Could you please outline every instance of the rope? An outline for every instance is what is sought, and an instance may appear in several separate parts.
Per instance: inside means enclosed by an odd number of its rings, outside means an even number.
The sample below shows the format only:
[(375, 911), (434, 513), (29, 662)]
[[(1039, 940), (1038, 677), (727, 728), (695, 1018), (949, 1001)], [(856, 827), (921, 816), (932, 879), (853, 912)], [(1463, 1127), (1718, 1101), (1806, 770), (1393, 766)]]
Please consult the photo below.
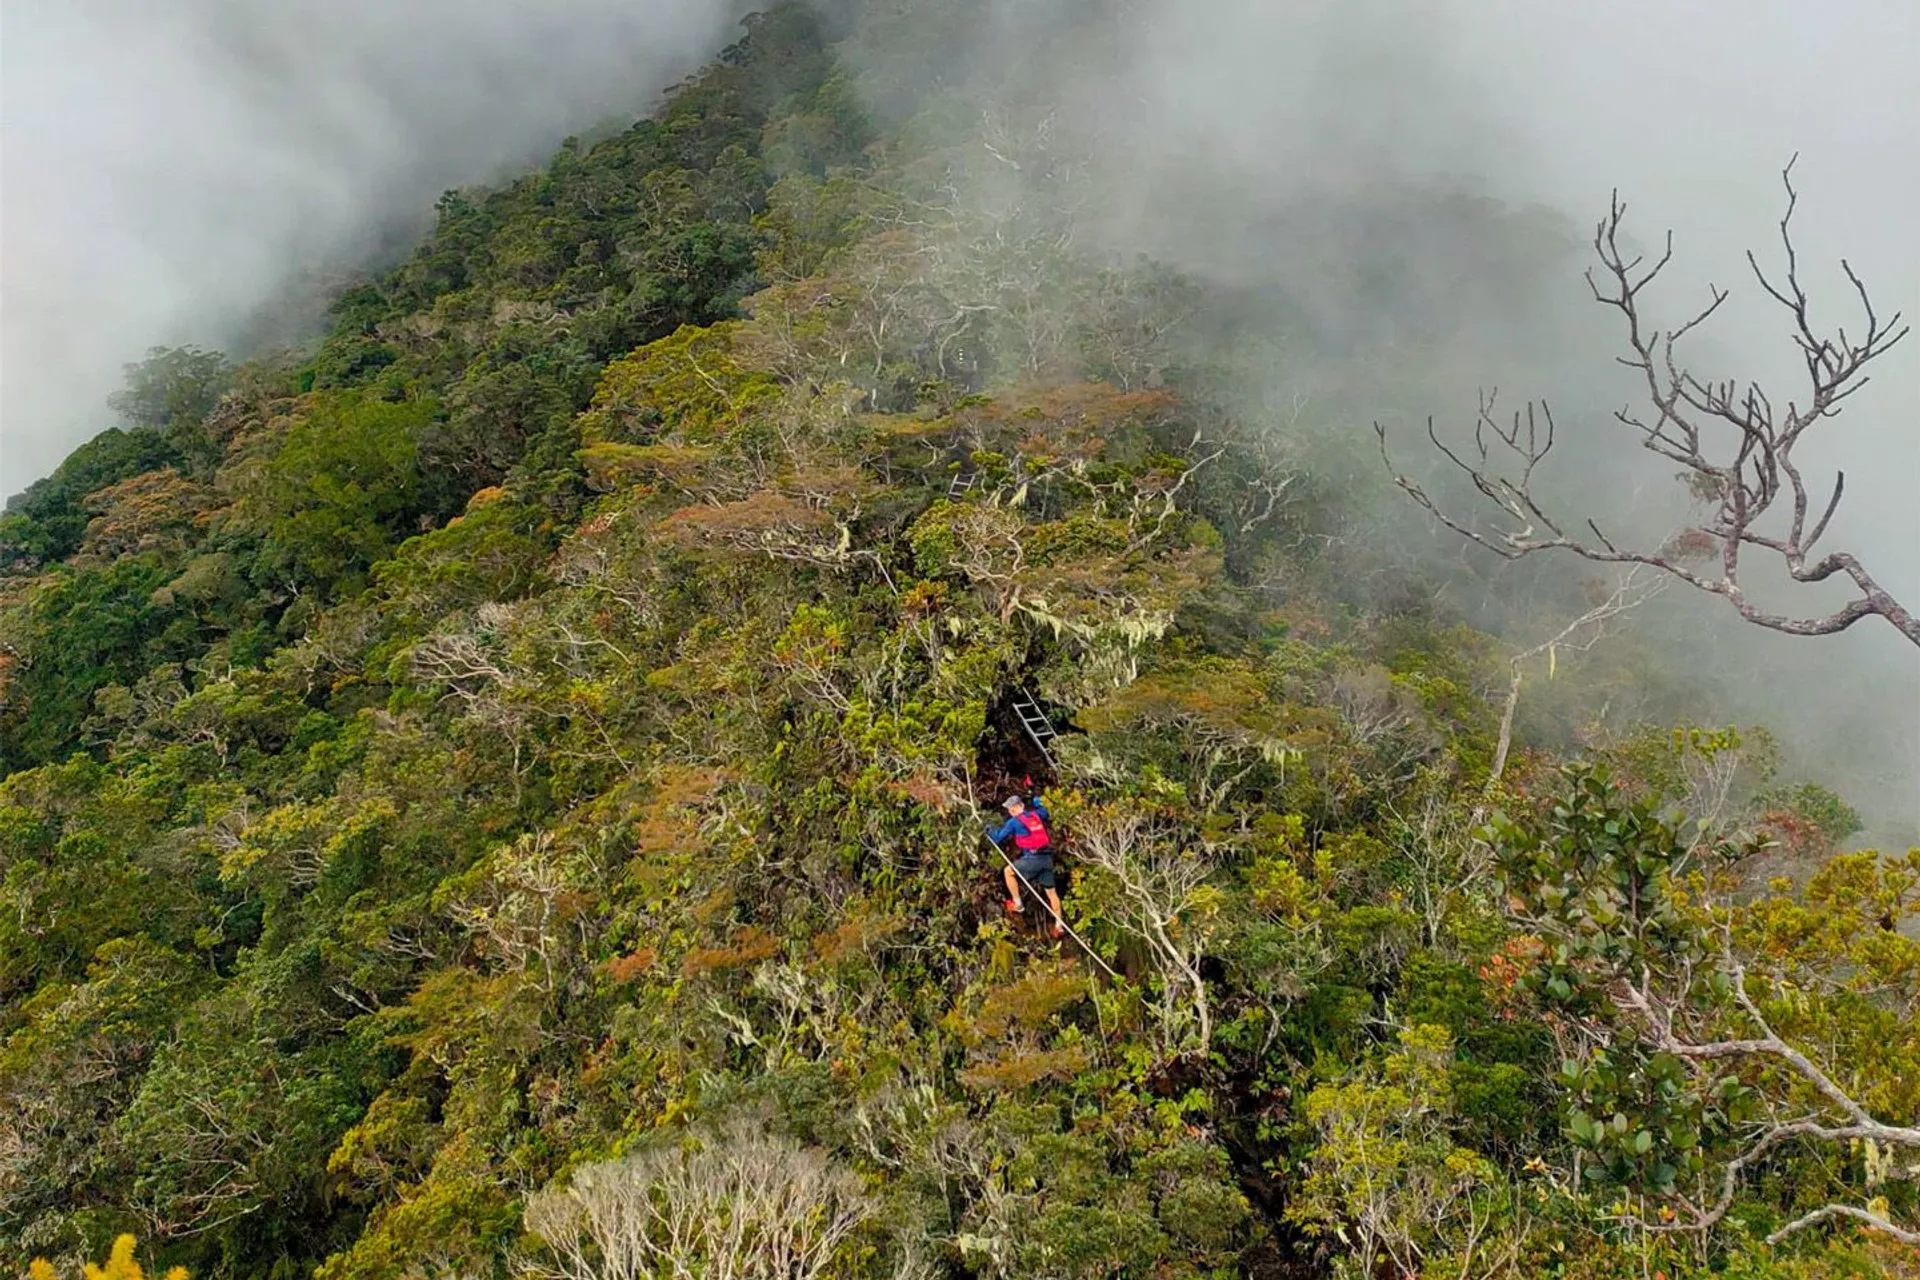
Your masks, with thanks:
[[(1056, 923), (1079, 944), (1089, 957), (1117, 982), (1121, 978), (1064, 919), (1064, 915), (1055, 916)], [(983, 837), (1038, 901), (1044, 904), (1046, 900), (1045, 895), (1033, 885), (1006, 854), (1002, 847), (983, 831)]]

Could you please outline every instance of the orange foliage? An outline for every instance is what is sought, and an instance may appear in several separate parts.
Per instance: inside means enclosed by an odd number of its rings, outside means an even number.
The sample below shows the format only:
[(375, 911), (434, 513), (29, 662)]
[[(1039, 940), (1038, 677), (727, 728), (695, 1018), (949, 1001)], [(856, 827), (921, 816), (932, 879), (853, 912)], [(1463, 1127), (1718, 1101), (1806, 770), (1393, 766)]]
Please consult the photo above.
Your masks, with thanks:
[(80, 556), (109, 558), (155, 550), (174, 550), (184, 545), (186, 535), (213, 500), (213, 491), (182, 476), (171, 467), (138, 474), (89, 495), (84, 504), (92, 515), (79, 552)]
[(712, 449), (671, 444), (636, 445), (604, 442), (581, 449), (579, 456), (595, 488), (604, 490), (632, 482), (641, 476), (655, 476), (685, 492), (694, 492), (712, 464)]
[(632, 820), (631, 832), (636, 855), (659, 855), (687, 846), (698, 834), (696, 807), (710, 799), (728, 779), (727, 773), (720, 769), (667, 765), (657, 775), (652, 795)]
[(1016, 1054), (970, 1068), (962, 1072), (960, 1080), (967, 1088), (993, 1091), (1023, 1088), (1043, 1080), (1068, 1080), (1088, 1065), (1086, 1052), (1078, 1045), (1070, 1045), (1064, 1048)]
[(689, 907), (689, 915), (692, 920), (703, 926), (714, 924), (731, 911), (735, 904), (735, 896), (731, 888), (722, 888)]
[(917, 774), (885, 784), (889, 793), (922, 804), (942, 814), (948, 813), (959, 801), (959, 794), (952, 786), (921, 774)]
[(683, 973), (689, 977), (756, 964), (773, 956), (780, 950), (780, 941), (752, 925), (736, 934), (732, 945), (723, 947), (696, 949), (688, 954), (683, 963)]
[(878, 916), (856, 915), (832, 930), (817, 936), (813, 942), (813, 949), (820, 962), (831, 966), (861, 952), (874, 943), (899, 932), (906, 925), (903, 919), (894, 915)]
[(1777, 843), (1785, 854), (1794, 858), (1817, 857), (1830, 851), (1831, 841), (1818, 823), (1786, 809), (1768, 809), (1761, 816), (1759, 824), (1764, 833)]
[(787, 489), (804, 495), (811, 501), (818, 502), (858, 495), (870, 488), (868, 480), (859, 467), (850, 465), (835, 466), (812, 466), (796, 469), (784, 483)]
[(957, 1027), (963, 1042), (971, 1046), (1002, 1038), (1012, 1031), (1034, 1032), (1062, 1010), (1087, 998), (1086, 979), (1063, 967), (1040, 969), (1013, 983), (989, 991), (978, 1013)]
[(678, 765), (669, 765), (660, 769), (657, 780), (657, 800), (664, 804), (692, 805), (709, 800), (733, 776), (727, 769), (713, 767)]
[(794, 533), (822, 531), (830, 525), (830, 518), (799, 500), (771, 490), (763, 490), (743, 500), (716, 505), (696, 504), (675, 510), (655, 527), (669, 541), (690, 548), (707, 546), (717, 541), (737, 546), (753, 546)]
[(1127, 391), (1105, 382), (1079, 382), (1025, 389), (1003, 396), (981, 410), (990, 420), (1009, 421), (1020, 419), (1056, 424), (1073, 432), (1076, 436), (1097, 435), (1116, 426), (1146, 423), (1177, 406), (1177, 398), (1170, 392), (1160, 389)]
[(648, 808), (633, 826), (634, 850), (639, 855), (658, 855), (683, 847), (691, 840), (696, 831), (695, 823), (687, 813), (665, 806), (657, 804)]
[(649, 947), (643, 947), (627, 955), (614, 958), (606, 963), (606, 972), (614, 982), (627, 983), (635, 981), (651, 969), (658, 959), (656, 949)]
[(1478, 971), (1482, 980), (1487, 983), (1492, 1001), (1497, 1007), (1510, 1003), (1517, 983), (1540, 962), (1546, 951), (1544, 942), (1538, 937), (1528, 935), (1507, 940)]

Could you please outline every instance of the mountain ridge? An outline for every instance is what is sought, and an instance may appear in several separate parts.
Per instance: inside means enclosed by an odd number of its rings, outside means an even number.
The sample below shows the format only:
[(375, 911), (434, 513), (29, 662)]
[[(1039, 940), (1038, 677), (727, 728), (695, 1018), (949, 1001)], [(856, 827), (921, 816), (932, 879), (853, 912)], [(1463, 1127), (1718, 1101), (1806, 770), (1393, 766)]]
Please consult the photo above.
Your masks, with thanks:
[[(1333, 407), (1250, 413), (1215, 341), (1249, 300), (1164, 267), (1080, 252), (1060, 187), (990, 199), (961, 179), (1014, 144), (945, 129), (970, 103), (934, 95), (885, 116), (837, 51), (855, 18), (781, 4), (650, 118), (493, 191), (447, 194), (433, 235), (394, 270), (342, 293), (314, 350), (243, 365), (187, 348), (137, 366), (118, 404), (129, 425), (85, 445), (0, 519), (0, 1117), (0, 1234), (19, 1255), (99, 1256), (121, 1231), (199, 1276), (1115, 1276), (1896, 1274), (1909, 1256), (1889, 1233), (1774, 1230), (1825, 1203), (1910, 1222), (1914, 1185), (1887, 1162), (1765, 1129), (1768, 1115), (1831, 1116), (1832, 1095), (1767, 1051), (1695, 1072), (1683, 1046), (1765, 1027), (1808, 1047), (1863, 1116), (1911, 1117), (1920, 1062), (1910, 857), (1833, 853), (1860, 820), (1832, 790), (1783, 783), (1765, 733), (1663, 725), (1578, 739), (1601, 700), (1659, 700), (1660, 675), (1631, 634), (1614, 635), (1528, 699), (1519, 750), (1493, 775), (1511, 659), (1504, 641), (1434, 603), (1443, 552), (1406, 554), (1346, 479), (1372, 464), (1341, 397), (1409, 374), (1446, 330), (1429, 281), (1384, 268), (1364, 287), (1407, 302), (1392, 348), (1337, 367)], [(1074, 937), (1057, 942), (1004, 910), (984, 816), (1029, 775), (1047, 793)], [(1410, 189), (1447, 205), (1462, 244), (1518, 243), (1517, 265), (1560, 252), (1536, 215)], [(1016, 690), (1042, 701), (1063, 733), (1037, 760), (1009, 709)], [(1594, 585), (1540, 573), (1527, 607), (1576, 615)], [(1330, 359), (1352, 339), (1307, 319), (1283, 336)], [(1721, 1217), (1680, 1234), (1733, 1168)]]

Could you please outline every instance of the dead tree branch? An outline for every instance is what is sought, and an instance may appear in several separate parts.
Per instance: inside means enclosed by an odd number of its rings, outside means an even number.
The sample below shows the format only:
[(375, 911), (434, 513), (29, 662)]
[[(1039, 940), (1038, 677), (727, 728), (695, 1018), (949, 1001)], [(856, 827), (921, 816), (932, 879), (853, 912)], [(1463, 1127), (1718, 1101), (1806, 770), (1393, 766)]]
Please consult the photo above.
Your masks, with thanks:
[(1510, 681), (1501, 719), (1495, 755), (1489, 774), (1488, 787), (1493, 788), (1503, 775), (1510, 749), (1525, 664), (1545, 653), (1549, 655), (1550, 669), (1558, 650), (1583, 651), (1591, 649), (1604, 635), (1609, 621), (1636, 608), (1663, 590), (1669, 579), (1648, 574), (1643, 566), (1635, 565), (1629, 569), (1613, 592), (1605, 599), (1571, 621), (1549, 638), (1515, 654), (1509, 661)]
[[(1375, 423), (1383, 457), (1399, 488), (1446, 527), (1508, 560), (1559, 549), (1595, 562), (1650, 566), (1700, 591), (1723, 597), (1750, 623), (1795, 636), (1834, 634), (1869, 616), (1880, 616), (1920, 646), (1920, 618), (1890, 594), (1849, 550), (1815, 554), (1843, 497), (1843, 472), (1824, 496), (1810, 488), (1795, 454), (1808, 432), (1869, 383), (1868, 368), (1909, 334), (1899, 312), (1882, 318), (1850, 263), (1840, 262), (1864, 318), (1852, 336), (1844, 326), (1822, 334), (1812, 320), (1790, 227), (1797, 199), (1789, 164), (1782, 173), (1787, 205), (1779, 224), (1784, 260), (1783, 274), (1771, 274), (1750, 251), (1747, 259), (1761, 289), (1787, 313), (1805, 371), (1806, 387), (1782, 406), (1756, 382), (1702, 381), (1680, 359), (1678, 345), (1716, 313), (1730, 294), (1713, 286), (1706, 305), (1668, 330), (1654, 325), (1643, 312), (1643, 294), (1672, 261), (1672, 234), (1654, 262), (1620, 244), (1626, 206), (1616, 194), (1592, 241), (1600, 265), (1586, 274), (1595, 301), (1618, 312), (1626, 329), (1626, 353), (1616, 358), (1645, 383), (1645, 406), (1618, 410), (1616, 420), (1636, 432), (1642, 447), (1676, 465), (1704, 509), (1698, 522), (1651, 551), (1619, 546), (1590, 520), (1576, 530), (1548, 511), (1534, 490), (1534, 476), (1553, 447), (1555, 423), (1546, 403), (1531, 404), (1502, 423), (1491, 395), (1483, 396), (1470, 449), (1449, 446), (1428, 422), (1428, 440), (1498, 513), (1489, 524), (1450, 513), (1417, 482), (1395, 470), (1382, 425)], [(1851, 582), (1855, 597), (1829, 614), (1808, 617), (1770, 611), (1750, 599), (1742, 583), (1743, 556), (1750, 552), (1777, 559), (1796, 583)]]
[[(1653, 1047), (1692, 1063), (1733, 1059), (1773, 1059), (1844, 1118), (1840, 1123), (1824, 1123), (1817, 1114), (1793, 1120), (1773, 1119), (1723, 1167), (1717, 1197), (1707, 1205), (1686, 1204), (1690, 1214), (1672, 1223), (1638, 1222), (1645, 1229), (1661, 1232), (1700, 1232), (1716, 1226), (1731, 1208), (1744, 1173), (1772, 1149), (1790, 1140), (1805, 1139), (1841, 1144), (1864, 1140), (1886, 1145), (1920, 1150), (1920, 1127), (1889, 1124), (1879, 1120), (1814, 1061), (1775, 1032), (1746, 989), (1745, 967), (1733, 962), (1728, 974), (1734, 1001), (1759, 1034), (1745, 1038), (1695, 1041), (1676, 1033), (1673, 1024), (1685, 1001), (1660, 997), (1647, 975), (1620, 983), (1613, 996), (1617, 1008), (1644, 1024)], [(1784, 1225), (1766, 1238), (1774, 1244), (1796, 1231), (1836, 1217), (1854, 1218), (1908, 1243), (1920, 1243), (1920, 1233), (1897, 1225), (1870, 1209), (1830, 1203)]]

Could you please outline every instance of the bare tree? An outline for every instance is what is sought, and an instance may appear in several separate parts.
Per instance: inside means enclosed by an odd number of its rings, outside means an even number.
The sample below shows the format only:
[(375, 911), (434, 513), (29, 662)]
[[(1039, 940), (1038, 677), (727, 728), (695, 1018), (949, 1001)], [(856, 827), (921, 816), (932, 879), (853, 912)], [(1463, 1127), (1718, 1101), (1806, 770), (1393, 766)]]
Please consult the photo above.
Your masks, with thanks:
[[(1639, 1223), (1655, 1231), (1704, 1231), (1716, 1225), (1730, 1210), (1743, 1177), (1775, 1147), (1793, 1140), (1874, 1144), (1920, 1151), (1920, 1126), (1891, 1124), (1874, 1117), (1858, 1099), (1804, 1053), (1781, 1037), (1768, 1022), (1746, 990), (1747, 975), (1743, 966), (1730, 960), (1726, 966), (1733, 998), (1752, 1025), (1755, 1033), (1741, 1038), (1694, 1039), (1675, 1028), (1688, 1015), (1685, 992), (1662, 992), (1648, 973), (1619, 980), (1611, 995), (1619, 1010), (1641, 1019), (1651, 1045), (1689, 1063), (1766, 1059), (1778, 1065), (1818, 1102), (1797, 1115), (1776, 1113), (1755, 1129), (1743, 1150), (1725, 1163), (1715, 1197), (1698, 1204), (1681, 1198), (1688, 1212), (1670, 1224)], [(1905, 1243), (1920, 1245), (1920, 1232), (1891, 1222), (1879, 1209), (1836, 1202), (1812, 1210), (1778, 1228), (1766, 1238), (1772, 1244), (1808, 1226), (1838, 1218), (1854, 1219)]]
[(852, 1173), (833, 1164), (825, 1153), (766, 1133), (764, 1126), (741, 1118), (694, 1147), (647, 1152), (578, 1169), (567, 1188), (544, 1191), (529, 1200), (524, 1221), (558, 1259), (558, 1269), (530, 1265), (530, 1273), (580, 1280), (813, 1280), (826, 1271), (846, 1241), (876, 1210)]
[(1500, 724), (1495, 755), (1489, 772), (1488, 789), (1495, 787), (1503, 774), (1509, 754), (1525, 664), (1543, 654), (1548, 655), (1550, 672), (1556, 663), (1558, 650), (1587, 651), (1604, 636), (1609, 621), (1635, 608), (1661, 591), (1670, 579), (1647, 576), (1639, 564), (1629, 569), (1614, 590), (1604, 599), (1565, 625), (1552, 636), (1515, 654), (1509, 659), (1510, 679)]
[[(1627, 351), (1617, 361), (1644, 379), (1646, 407), (1617, 411), (1616, 420), (1638, 433), (1642, 447), (1682, 468), (1681, 475), (1706, 510), (1699, 522), (1650, 551), (1622, 547), (1589, 519), (1582, 533), (1546, 509), (1533, 487), (1534, 476), (1554, 444), (1554, 418), (1544, 401), (1500, 422), (1491, 396), (1483, 396), (1470, 450), (1448, 445), (1428, 422), (1428, 439), (1499, 513), (1490, 524), (1452, 514), (1409, 477), (1395, 472), (1397, 485), (1445, 526), (1509, 560), (1559, 549), (1595, 562), (1647, 565), (1704, 592), (1724, 597), (1748, 622), (1784, 633), (1805, 636), (1834, 634), (1873, 614), (1883, 618), (1920, 646), (1920, 619), (1882, 587), (1855, 555), (1842, 549), (1814, 558), (1845, 490), (1841, 472), (1821, 506), (1794, 455), (1810, 428), (1838, 413), (1844, 401), (1868, 383), (1867, 367), (1908, 335), (1900, 313), (1882, 319), (1850, 264), (1840, 263), (1864, 313), (1862, 329), (1817, 332), (1802, 284), (1790, 225), (1797, 199), (1789, 164), (1782, 173), (1787, 205), (1779, 224), (1785, 262), (1783, 276), (1768, 274), (1751, 250), (1746, 257), (1761, 288), (1788, 313), (1807, 377), (1803, 394), (1780, 407), (1757, 382), (1703, 382), (1679, 359), (1678, 344), (1717, 312), (1730, 294), (1713, 286), (1706, 307), (1667, 331), (1643, 316), (1642, 295), (1672, 260), (1672, 235), (1652, 265), (1619, 243), (1627, 206), (1615, 195), (1593, 241), (1600, 266), (1586, 275), (1595, 300), (1619, 312), (1627, 331)], [(1808, 617), (1772, 612), (1751, 601), (1742, 583), (1743, 556), (1750, 551), (1778, 560), (1795, 582), (1849, 581), (1855, 597), (1830, 614)], [(1375, 423), (1383, 458), (1393, 471), (1384, 428)]]
[[(1495, 843), (1509, 918), (1528, 941), (1552, 1011), (1546, 1023), (1586, 1097), (1569, 1118), (1575, 1144), (1574, 1187), (1589, 1152), (1614, 1165), (1628, 1150), (1666, 1165), (1665, 1184), (1645, 1188), (1659, 1206), (1651, 1218), (1631, 1194), (1615, 1212), (1627, 1224), (1654, 1233), (1706, 1233), (1726, 1219), (1743, 1189), (1785, 1149), (1809, 1150), (1816, 1162), (1863, 1159), (1866, 1192), (1813, 1192), (1834, 1198), (1774, 1229), (1770, 1244), (1818, 1223), (1848, 1219), (1910, 1244), (1920, 1244), (1920, 1227), (1898, 1221), (1879, 1185), (1905, 1175), (1899, 1166), (1920, 1150), (1920, 1130), (1898, 1090), (1899, 1059), (1861, 1046), (1879, 1040), (1893, 1056), (1908, 1048), (1904, 1028), (1920, 1026), (1920, 985), (1914, 982), (1916, 948), (1901, 927), (1918, 912), (1909, 898), (1920, 854), (1900, 862), (1867, 855), (1853, 861), (1845, 891), (1809, 890), (1742, 902), (1739, 877), (1726, 875), (1726, 857), (1740, 853), (1737, 843), (1709, 849), (1694, 837), (1694, 823), (1644, 822), (1611, 798), (1605, 774), (1589, 774), (1561, 797), (1543, 830), (1517, 840), (1503, 819)], [(1640, 1102), (1642, 1084), (1616, 1085), (1635, 1073), (1677, 1106), (1663, 1117)], [(1597, 1053), (1610, 1061), (1596, 1077), (1578, 1065)]]
[(1086, 863), (1107, 872), (1121, 891), (1115, 921), (1145, 944), (1161, 979), (1160, 1021), (1171, 1046), (1180, 1040), (1190, 1022), (1198, 1054), (1204, 1056), (1211, 1044), (1212, 1014), (1202, 967), (1209, 936), (1206, 919), (1217, 902), (1206, 893), (1205, 883), (1216, 862), (1205, 846), (1139, 807), (1123, 803), (1093, 808), (1075, 820), (1076, 851)]

